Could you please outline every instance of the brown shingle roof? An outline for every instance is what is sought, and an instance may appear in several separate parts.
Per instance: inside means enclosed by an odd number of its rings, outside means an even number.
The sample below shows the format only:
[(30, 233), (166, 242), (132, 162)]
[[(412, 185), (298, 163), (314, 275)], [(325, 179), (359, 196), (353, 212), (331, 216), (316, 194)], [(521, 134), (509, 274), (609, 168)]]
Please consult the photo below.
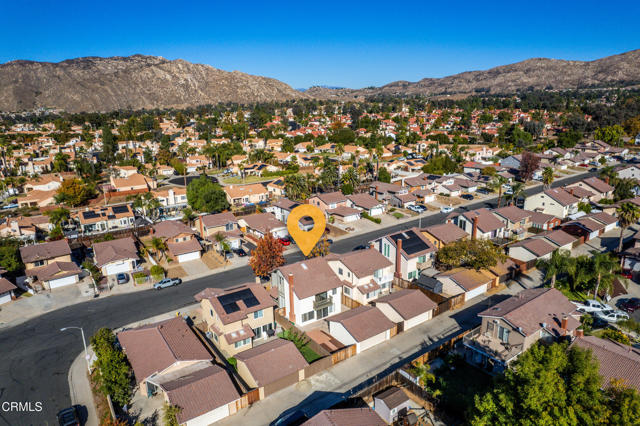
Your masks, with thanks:
[(508, 220), (513, 223), (517, 223), (531, 216), (531, 213), (515, 206), (507, 206), (494, 210), (493, 213), (498, 215)]
[(81, 273), (81, 269), (73, 262), (62, 262), (56, 261), (44, 266), (33, 268), (26, 272), (28, 276), (36, 276), (39, 281), (48, 281), (52, 279), (58, 279), (75, 275), (79, 275)]
[(177, 220), (166, 220), (153, 225), (154, 236), (161, 238), (169, 238), (174, 237), (181, 234), (196, 234), (193, 230), (181, 221)]
[(39, 244), (29, 245), (20, 248), (20, 252), (23, 262), (30, 263), (40, 260), (45, 260), (67, 255), (71, 255), (71, 250), (66, 239), (54, 241)]
[(557, 335), (561, 335), (561, 321), (566, 315), (569, 319), (569, 330), (575, 330), (581, 323), (570, 315), (576, 311), (576, 307), (559, 291), (554, 288), (536, 288), (524, 290), (517, 295), (509, 298), (478, 314), (481, 317), (496, 317), (504, 319), (515, 327), (520, 329), (526, 337), (544, 328)]
[(370, 426), (386, 426), (386, 424), (371, 408), (347, 408), (345, 409), (339, 409), (323, 410), (304, 423), (305, 426), (361, 426), (365, 425)]
[(394, 327), (394, 323), (389, 320), (379, 309), (368, 305), (365, 305), (346, 311), (325, 319), (328, 322), (337, 322), (341, 324), (357, 342), (362, 342), (368, 339)]
[[(247, 318), (248, 314), (272, 307), (277, 305), (267, 291), (262, 285), (253, 283), (248, 283), (226, 289), (214, 288), (207, 288), (195, 295), (195, 300), (200, 301), (203, 299), (208, 299), (222, 323), (226, 325)], [(218, 298), (247, 290), (258, 300), (259, 304), (248, 308), (242, 301), (235, 302), (240, 309), (238, 311), (228, 314), (224, 309)]]
[(138, 255), (134, 240), (130, 237), (120, 239), (95, 243), (93, 244), (96, 266), (101, 267), (109, 263), (121, 260), (132, 259), (137, 259)]
[(545, 234), (540, 234), (545, 238), (555, 244), (559, 246), (564, 246), (572, 243), (578, 239), (576, 237), (560, 229), (551, 231)]
[(293, 373), (303, 369), (309, 365), (293, 343), (287, 340), (281, 339), (276, 339), (242, 352), (235, 356), (237, 360), (245, 363), (251, 375), (254, 379), (259, 387), (265, 386)]
[(350, 252), (339, 256), (338, 258), (356, 277), (361, 278), (371, 275), (377, 270), (393, 265), (393, 263), (375, 249), (369, 248), (369, 249)]
[(581, 348), (591, 350), (594, 357), (598, 359), (599, 363), (599, 370), (600, 374), (603, 378), (603, 385), (607, 386), (611, 380), (622, 380), (623, 384), (640, 391), (640, 352), (636, 349), (626, 345), (616, 342), (599, 338), (595, 336), (584, 336), (575, 340), (572, 344)]
[(192, 419), (237, 400), (240, 396), (234, 385), (225, 370), (215, 364), (162, 384), (161, 387), (166, 391), (170, 403), (182, 409), (176, 416), (179, 423), (183, 424)]
[(538, 238), (530, 238), (528, 239), (514, 244), (510, 247), (523, 247), (538, 257), (544, 256), (552, 252), (556, 249), (555, 245), (542, 239)]
[(544, 191), (544, 194), (556, 201), (563, 206), (567, 206), (569, 205), (576, 204), (579, 200), (575, 197), (565, 190), (561, 188), (555, 188), (549, 189)]
[(286, 227), (284, 223), (276, 218), (273, 214), (269, 213), (259, 213), (247, 216), (242, 219), (247, 223), (248, 227), (258, 231), (264, 234), (275, 229), (283, 228)]
[(402, 389), (394, 386), (375, 396), (376, 399), (382, 400), (389, 409), (395, 408), (409, 400), (409, 399), (405, 393)]
[(225, 225), (228, 223), (237, 223), (237, 220), (234, 215), (230, 212), (222, 212), (224, 213), (212, 214), (199, 217), (205, 227), (216, 227)]
[(344, 206), (339, 206), (335, 208), (327, 210), (326, 213), (329, 215), (333, 215), (341, 217), (343, 217), (355, 215), (360, 215), (360, 210)]
[(293, 290), (296, 295), (300, 300), (342, 286), (342, 282), (335, 274), (324, 258), (320, 257), (316, 257), (291, 264), (285, 265), (278, 268), (284, 276), (285, 280), (289, 280), (289, 274), (293, 274), (294, 281)]
[(333, 203), (339, 203), (347, 201), (347, 199), (343, 193), (339, 191), (334, 192), (318, 194), (315, 196), (318, 198), (326, 204), (329, 205)]
[(419, 290), (414, 290), (404, 289), (379, 298), (375, 300), (375, 304), (386, 303), (390, 305), (405, 321), (436, 308), (437, 304), (430, 299)]
[(503, 228), (505, 227), (504, 223), (493, 215), (490, 211), (485, 208), (481, 208), (475, 210), (462, 213), (465, 218), (472, 223), (475, 217), (479, 218), (478, 219), (478, 228), (482, 233), (486, 233)]
[(375, 207), (381, 205), (375, 198), (368, 194), (364, 193), (356, 194), (348, 195), (347, 198), (356, 206), (367, 210)]
[(444, 244), (448, 244), (468, 237), (469, 235), (464, 231), (460, 228), (452, 223), (444, 223), (427, 227), (423, 231), (428, 233)]
[(472, 269), (460, 268), (461, 269), (456, 269), (443, 273), (439, 274), (439, 276), (447, 276), (457, 284), (461, 286), (465, 291), (469, 291), (479, 287), (482, 285), (487, 283), (493, 279), (488, 274), (481, 271), (477, 271)]
[(209, 361), (213, 359), (182, 317), (168, 320), (120, 332), (116, 335), (134, 371), (135, 376), (138, 383), (146, 379), (154, 373), (161, 372), (178, 361), (193, 361), (198, 360)]
[(12, 283), (5, 278), (0, 278), (0, 294), (2, 294), (17, 289), (17, 287)]
[(198, 252), (202, 250), (202, 246), (200, 244), (194, 237), (188, 240), (176, 243), (175, 242), (167, 243), (167, 247), (172, 256), (177, 256), (198, 251)]
[(582, 180), (583, 182), (600, 193), (606, 193), (614, 190), (614, 187), (608, 184), (600, 179), (596, 177), (590, 177)]

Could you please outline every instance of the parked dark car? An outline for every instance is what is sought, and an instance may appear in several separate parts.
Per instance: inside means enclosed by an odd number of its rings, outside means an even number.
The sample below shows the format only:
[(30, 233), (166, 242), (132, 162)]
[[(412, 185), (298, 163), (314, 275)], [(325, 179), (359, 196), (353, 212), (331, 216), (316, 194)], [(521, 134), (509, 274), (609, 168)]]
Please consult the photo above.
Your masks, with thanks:
[(471, 194), (463, 194), (459, 196), (461, 197), (460, 198), (467, 200), (473, 200), (474, 198), (475, 197)]
[(640, 299), (638, 298), (630, 298), (622, 301), (619, 305), (620, 309), (626, 312), (631, 313), (636, 312), (634, 311), (640, 309)]
[(120, 284), (124, 284), (128, 282), (129, 281), (129, 277), (128, 274), (122, 273), (120, 273), (116, 275), (117, 283)]
[(333, 244), (334, 241), (332, 239), (328, 238), (327, 241), (329, 244)]
[(79, 415), (78, 410), (76, 406), (73, 406), (62, 410), (57, 413), (56, 417), (60, 426), (80, 426), (81, 424)]
[(367, 245), (359, 245), (355, 247), (351, 250), (353, 251), (356, 251), (363, 250), (367, 249)]
[(239, 257), (243, 257), (247, 256), (247, 254), (245, 250), (241, 248), (237, 248), (239, 249), (234, 249), (233, 252)]

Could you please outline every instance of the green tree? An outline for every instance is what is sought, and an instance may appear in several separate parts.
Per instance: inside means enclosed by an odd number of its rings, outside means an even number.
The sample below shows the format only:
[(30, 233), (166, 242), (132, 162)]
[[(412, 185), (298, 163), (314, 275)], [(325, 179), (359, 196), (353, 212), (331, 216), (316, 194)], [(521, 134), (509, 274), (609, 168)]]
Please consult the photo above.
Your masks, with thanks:
[(620, 266), (617, 260), (613, 258), (611, 253), (604, 253), (593, 251), (592, 250), (591, 265), (593, 275), (596, 279), (596, 285), (594, 289), (594, 297), (597, 297), (601, 284), (607, 287), (607, 293), (613, 284), (613, 280), (615, 276), (615, 272), (619, 271)]
[(624, 134), (624, 128), (616, 123), (616, 125), (597, 128), (594, 135), (595, 139), (601, 140), (608, 143), (618, 145), (621, 141)]
[(460, 168), (458, 163), (450, 155), (446, 155), (437, 155), (433, 157), (421, 168), (424, 173), (439, 174), (448, 174), (458, 172)]
[(113, 134), (109, 126), (102, 126), (102, 152), (101, 159), (104, 163), (109, 164), (113, 164), (115, 159), (115, 154), (117, 150), (117, 145)]
[(506, 260), (506, 256), (501, 249), (488, 240), (460, 240), (446, 245), (439, 250), (436, 255), (436, 259), (439, 264), (449, 269), (464, 266), (472, 268), (476, 270), (485, 269), (495, 266), (498, 262), (502, 262)]
[(357, 188), (358, 187), (360, 182), (359, 177), (357, 172), (353, 167), (349, 167), (343, 174), (341, 178), (343, 184), (348, 185), (349, 185), (353, 188)]
[(504, 425), (574, 425), (597, 424), (600, 419), (605, 419), (609, 413), (605, 396), (601, 391), (602, 380), (599, 375), (598, 364), (591, 356), (591, 352), (577, 347), (572, 347), (567, 350), (566, 344), (555, 344), (549, 345), (537, 344), (522, 354), (496, 383), (491, 391), (482, 396), (475, 396), (475, 415), (470, 423), (475, 426)]
[(620, 227), (620, 234), (617, 251), (620, 253), (622, 250), (624, 231), (630, 226), (636, 223), (640, 217), (640, 209), (634, 204), (628, 202), (624, 202), (616, 209), (616, 213), (618, 218), (618, 224)]
[(497, 207), (500, 208), (501, 204), (504, 187), (508, 182), (508, 180), (504, 177), (499, 175), (494, 177), (492, 181), (486, 186), (493, 191), (498, 191), (498, 200)]
[(164, 255), (165, 251), (167, 250), (167, 246), (165, 242), (160, 238), (156, 237), (153, 237), (150, 243), (151, 247), (156, 255), (156, 256), (160, 257)]
[(95, 187), (91, 184), (77, 179), (67, 179), (63, 181), (57, 191), (55, 198), (56, 202), (69, 205), (75, 207), (83, 204), (95, 195)]
[(185, 223), (190, 227), (192, 226), (193, 220), (197, 217), (194, 213), (191, 208), (187, 207), (182, 210), (183, 215), (182, 220)]
[(555, 250), (549, 259), (539, 259), (536, 264), (536, 267), (545, 271), (544, 280), (551, 280), (551, 288), (555, 287), (557, 275), (565, 270), (571, 255), (570, 251), (566, 250)]
[(637, 390), (630, 388), (620, 381), (612, 381), (604, 392), (609, 402), (610, 414), (607, 419), (609, 424), (614, 425), (636, 425), (640, 424), (640, 395)]
[(311, 189), (305, 176), (298, 174), (294, 174), (285, 176), (284, 181), (284, 191), (287, 197), (288, 198), (295, 201), (302, 201), (308, 199), (311, 193)]
[(386, 168), (382, 167), (378, 170), (378, 180), (381, 182), (390, 183), (391, 181), (391, 174), (388, 172)]
[(6, 270), (9, 274), (13, 276), (15, 275), (24, 268), (19, 251), (20, 243), (17, 239), (0, 237), (0, 267)]
[(49, 222), (55, 226), (61, 226), (65, 222), (69, 221), (70, 217), (70, 211), (62, 207), (61, 207), (45, 212), (45, 213), (49, 218)]
[(637, 185), (637, 181), (632, 178), (625, 178), (621, 179), (617, 179), (615, 183), (613, 196), (616, 201), (629, 199), (635, 197), (634, 189)]
[(190, 182), (187, 187), (187, 199), (190, 206), (195, 210), (201, 212), (220, 212), (230, 207), (226, 197), (226, 194), (219, 185), (213, 182), (206, 175), (202, 175), (197, 179), (195, 179)]
[(132, 395), (131, 378), (131, 369), (123, 352), (116, 347), (115, 342), (115, 337), (112, 331), (107, 328), (101, 328), (91, 339), (91, 344), (94, 350), (97, 359), (95, 363), (100, 372), (96, 377), (101, 391), (105, 396), (110, 395), (113, 401), (122, 406), (129, 404)]
[(549, 189), (551, 186), (555, 178), (554, 175), (554, 170), (550, 167), (545, 167), (543, 170), (542, 175), (542, 179), (545, 189)]

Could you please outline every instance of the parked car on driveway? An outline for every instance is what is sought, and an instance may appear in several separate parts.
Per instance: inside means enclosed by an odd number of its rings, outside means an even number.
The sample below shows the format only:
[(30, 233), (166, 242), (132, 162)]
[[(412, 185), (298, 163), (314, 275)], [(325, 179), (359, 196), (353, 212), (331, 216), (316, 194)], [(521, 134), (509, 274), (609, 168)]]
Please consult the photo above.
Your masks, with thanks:
[(285, 237), (286, 238), (279, 238), (278, 241), (284, 246), (289, 246), (291, 243), (290, 239)]
[(237, 248), (239, 249), (234, 249), (233, 252), (239, 257), (245, 257), (247, 255), (246, 251), (242, 248)]
[(408, 209), (417, 213), (421, 213), (427, 210), (426, 207), (425, 207), (421, 205), (411, 205), (407, 207)]
[(129, 277), (128, 274), (122, 273), (120, 273), (116, 275), (117, 283), (120, 284), (124, 284), (128, 282), (129, 281)]
[(597, 312), (605, 310), (611, 310), (612, 308), (594, 299), (590, 299), (582, 303), (580, 302), (576, 302), (572, 301), (573, 304), (576, 305), (578, 311), (582, 312), (587, 313)]
[(640, 299), (638, 298), (630, 298), (622, 301), (619, 304), (620, 309), (628, 313), (632, 313), (639, 309), (640, 309)]
[(453, 209), (451, 206), (444, 206), (440, 208), (441, 213), (446, 213), (444, 214), (450, 213), (454, 210)]
[(165, 278), (154, 285), (154, 289), (158, 290), (169, 287), (174, 286), (176, 286), (182, 283), (182, 280), (179, 278)]
[(629, 315), (625, 312), (618, 310), (609, 309), (607, 310), (599, 311), (595, 312), (595, 316), (599, 319), (605, 321), (609, 323), (617, 323), (617, 322), (629, 319)]
[(467, 200), (473, 200), (474, 198), (475, 197), (471, 194), (463, 194), (459, 196), (461, 197), (460, 198)]

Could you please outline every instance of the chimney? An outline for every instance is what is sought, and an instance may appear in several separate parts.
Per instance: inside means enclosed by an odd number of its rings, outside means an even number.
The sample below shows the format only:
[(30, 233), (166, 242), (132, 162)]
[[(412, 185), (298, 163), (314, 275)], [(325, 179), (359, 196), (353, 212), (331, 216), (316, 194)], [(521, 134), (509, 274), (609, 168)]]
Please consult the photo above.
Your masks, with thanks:
[(475, 240), (477, 237), (478, 219), (478, 217), (477, 215), (473, 218), (472, 233), (472, 240)]
[(569, 188), (569, 192), (572, 196), (574, 193), (574, 189), (573, 188)]
[(256, 276), (255, 279), (255, 283), (257, 284), (261, 284), (261, 280), (259, 276)]
[(401, 270), (401, 262), (402, 254), (401, 256), (402, 246), (402, 240), (397, 238), (396, 243), (396, 258), (395, 273), (395, 277), (400, 278), (402, 277)]
[(374, 249), (374, 242), (372, 241), (370, 242), (369, 243), (369, 247), (370, 249)]
[(566, 316), (565, 316), (562, 318), (561, 325), (562, 334), (566, 336), (568, 324), (568, 317)]
[(580, 329), (577, 329), (576, 332), (576, 337), (579, 338), (584, 337), (584, 330)]
[(604, 179), (605, 183), (609, 184), (609, 176), (605, 176)]
[(294, 294), (293, 290), (294, 286), (294, 279), (293, 274), (289, 274), (288, 276), (289, 288), (289, 305), (288, 316), (290, 321), (295, 323), (294, 299)]
[(379, 186), (377, 185), (376, 184), (375, 191), (375, 199), (378, 200), (378, 190)]

